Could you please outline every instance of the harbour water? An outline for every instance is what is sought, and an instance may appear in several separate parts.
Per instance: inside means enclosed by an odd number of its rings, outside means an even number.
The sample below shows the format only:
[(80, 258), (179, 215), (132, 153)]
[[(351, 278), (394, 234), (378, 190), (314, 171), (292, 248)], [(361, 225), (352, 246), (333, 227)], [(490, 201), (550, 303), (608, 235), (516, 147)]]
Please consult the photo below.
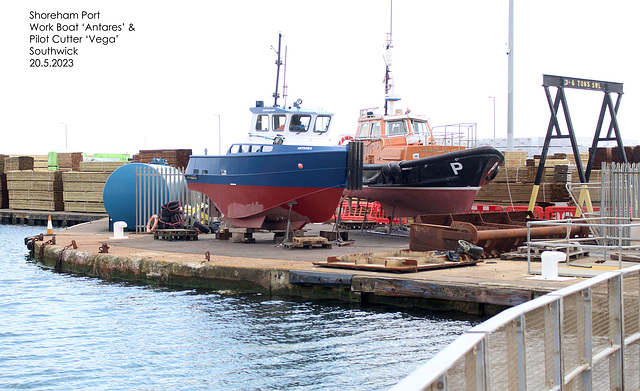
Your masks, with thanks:
[(0, 226), (0, 389), (69, 390), (73, 389), (112, 390), (371, 390), (385, 389), (396, 383), (480, 320), (455, 318), (423, 312), (408, 312), (395, 309), (365, 308), (330, 302), (306, 302), (232, 293), (172, 289), (115, 282), (56, 272), (41, 267), (27, 259), (23, 238), (44, 232), (44, 227)]

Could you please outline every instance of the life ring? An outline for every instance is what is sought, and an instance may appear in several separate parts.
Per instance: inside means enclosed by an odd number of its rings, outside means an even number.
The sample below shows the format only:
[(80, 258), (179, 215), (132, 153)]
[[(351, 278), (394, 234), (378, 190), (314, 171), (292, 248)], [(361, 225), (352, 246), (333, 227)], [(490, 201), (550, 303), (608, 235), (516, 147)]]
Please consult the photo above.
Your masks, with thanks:
[(152, 215), (146, 225), (146, 232), (148, 233), (152, 233), (157, 229), (159, 220), (157, 215), (155, 214), (153, 215)]
[(343, 137), (342, 137), (339, 142), (339, 145), (343, 145), (342, 144), (351, 140), (353, 140), (353, 137), (348, 135)]

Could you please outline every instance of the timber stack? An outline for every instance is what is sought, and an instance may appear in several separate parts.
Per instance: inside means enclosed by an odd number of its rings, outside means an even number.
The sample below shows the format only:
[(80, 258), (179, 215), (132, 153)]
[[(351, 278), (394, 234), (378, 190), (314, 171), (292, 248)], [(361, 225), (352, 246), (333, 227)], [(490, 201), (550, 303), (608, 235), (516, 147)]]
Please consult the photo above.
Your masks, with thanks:
[[(484, 185), (476, 197), (476, 203), (488, 203), (502, 205), (528, 205), (530, 200), (541, 157), (537, 155), (532, 158), (526, 158), (526, 151), (506, 151), (504, 161), (498, 174), (494, 180)], [(567, 190), (567, 183), (580, 183), (580, 179), (573, 154), (557, 153), (553, 155), (547, 156), (536, 203), (541, 206), (571, 203), (571, 198)], [(588, 183), (600, 184), (601, 180), (601, 166), (603, 162), (620, 162), (618, 148), (608, 147), (596, 149), (593, 167)], [(628, 163), (640, 163), (640, 146), (625, 147)], [(581, 153), (580, 157), (583, 169), (587, 168), (589, 153)], [(597, 204), (600, 196), (599, 191), (595, 191), (591, 195), (593, 202)]]
[[(13, 209), (43, 211), (59, 211), (106, 214), (103, 202), (103, 190), (107, 179), (112, 172), (130, 161), (129, 155), (113, 154), (96, 154), (87, 158), (83, 152), (52, 152), (47, 155), (14, 156), (0, 154), (0, 209)], [(165, 159), (172, 166), (178, 168), (186, 168), (192, 150), (167, 150), (144, 150), (137, 156), (149, 164), (155, 158)]]

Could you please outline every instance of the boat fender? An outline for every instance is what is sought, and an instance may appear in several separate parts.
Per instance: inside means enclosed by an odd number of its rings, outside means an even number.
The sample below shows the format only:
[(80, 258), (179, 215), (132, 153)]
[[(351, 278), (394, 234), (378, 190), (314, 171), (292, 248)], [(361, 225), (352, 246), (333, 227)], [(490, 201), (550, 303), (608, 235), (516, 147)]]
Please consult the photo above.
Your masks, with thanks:
[(284, 141), (284, 137), (283, 136), (278, 134), (274, 137), (273, 142), (274, 145), (282, 145)]
[(155, 214), (153, 215), (152, 215), (146, 225), (146, 232), (148, 233), (152, 233), (157, 229), (159, 220), (157, 215)]
[(397, 162), (392, 162), (382, 167), (382, 171), (385, 181), (386, 182), (391, 184), (394, 183), (401, 183), (401, 178), (402, 170)]
[(344, 143), (346, 143), (354, 139), (352, 136), (351, 136), (348, 135), (341, 138), (338, 144), (341, 145)]
[(486, 177), (487, 181), (492, 181), (497, 175), (499, 171), (499, 167), (496, 167), (495, 170)]

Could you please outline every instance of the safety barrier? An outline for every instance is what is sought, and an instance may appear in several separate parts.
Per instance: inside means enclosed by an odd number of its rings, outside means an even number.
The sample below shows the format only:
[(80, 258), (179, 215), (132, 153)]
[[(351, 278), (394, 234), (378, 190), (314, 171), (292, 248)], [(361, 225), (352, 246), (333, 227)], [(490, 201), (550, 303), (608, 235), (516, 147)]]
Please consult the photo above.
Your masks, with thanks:
[[(533, 210), (533, 214), (536, 219), (543, 219), (545, 218), (545, 214), (544, 209), (540, 206), (535, 206)], [(528, 206), (520, 205), (516, 205), (518, 206), (510, 206), (506, 207), (505, 211), (507, 212), (516, 211), (524, 211), (528, 210)]]
[[(340, 205), (336, 213), (339, 213), (341, 223), (351, 224), (356, 223), (387, 224), (389, 223), (389, 217), (385, 214), (384, 210), (379, 202), (354, 201), (344, 200)], [(408, 218), (401, 218), (395, 217), (393, 220), (393, 224), (408, 224), (409, 220)]]
[(640, 349), (640, 265), (623, 270), (605, 273), (506, 310), (463, 334), (443, 350), (396, 385), (392, 390), (504, 390), (617, 389), (640, 389), (640, 363), (638, 356)]
[(470, 212), (473, 213), (496, 212), (501, 212), (505, 209), (502, 206), (498, 205), (477, 205), (475, 204), (471, 206)]
[[(556, 220), (560, 220), (576, 216), (577, 212), (577, 207), (573, 206), (551, 206), (544, 208), (540, 206), (534, 206), (533, 213), (535, 218), (539, 219)], [(471, 213), (496, 212), (507, 211), (523, 211), (528, 210), (528, 206), (520, 205), (503, 207), (499, 205), (481, 205), (473, 204), (470, 210)], [(600, 211), (600, 207), (593, 207), (594, 212)]]

